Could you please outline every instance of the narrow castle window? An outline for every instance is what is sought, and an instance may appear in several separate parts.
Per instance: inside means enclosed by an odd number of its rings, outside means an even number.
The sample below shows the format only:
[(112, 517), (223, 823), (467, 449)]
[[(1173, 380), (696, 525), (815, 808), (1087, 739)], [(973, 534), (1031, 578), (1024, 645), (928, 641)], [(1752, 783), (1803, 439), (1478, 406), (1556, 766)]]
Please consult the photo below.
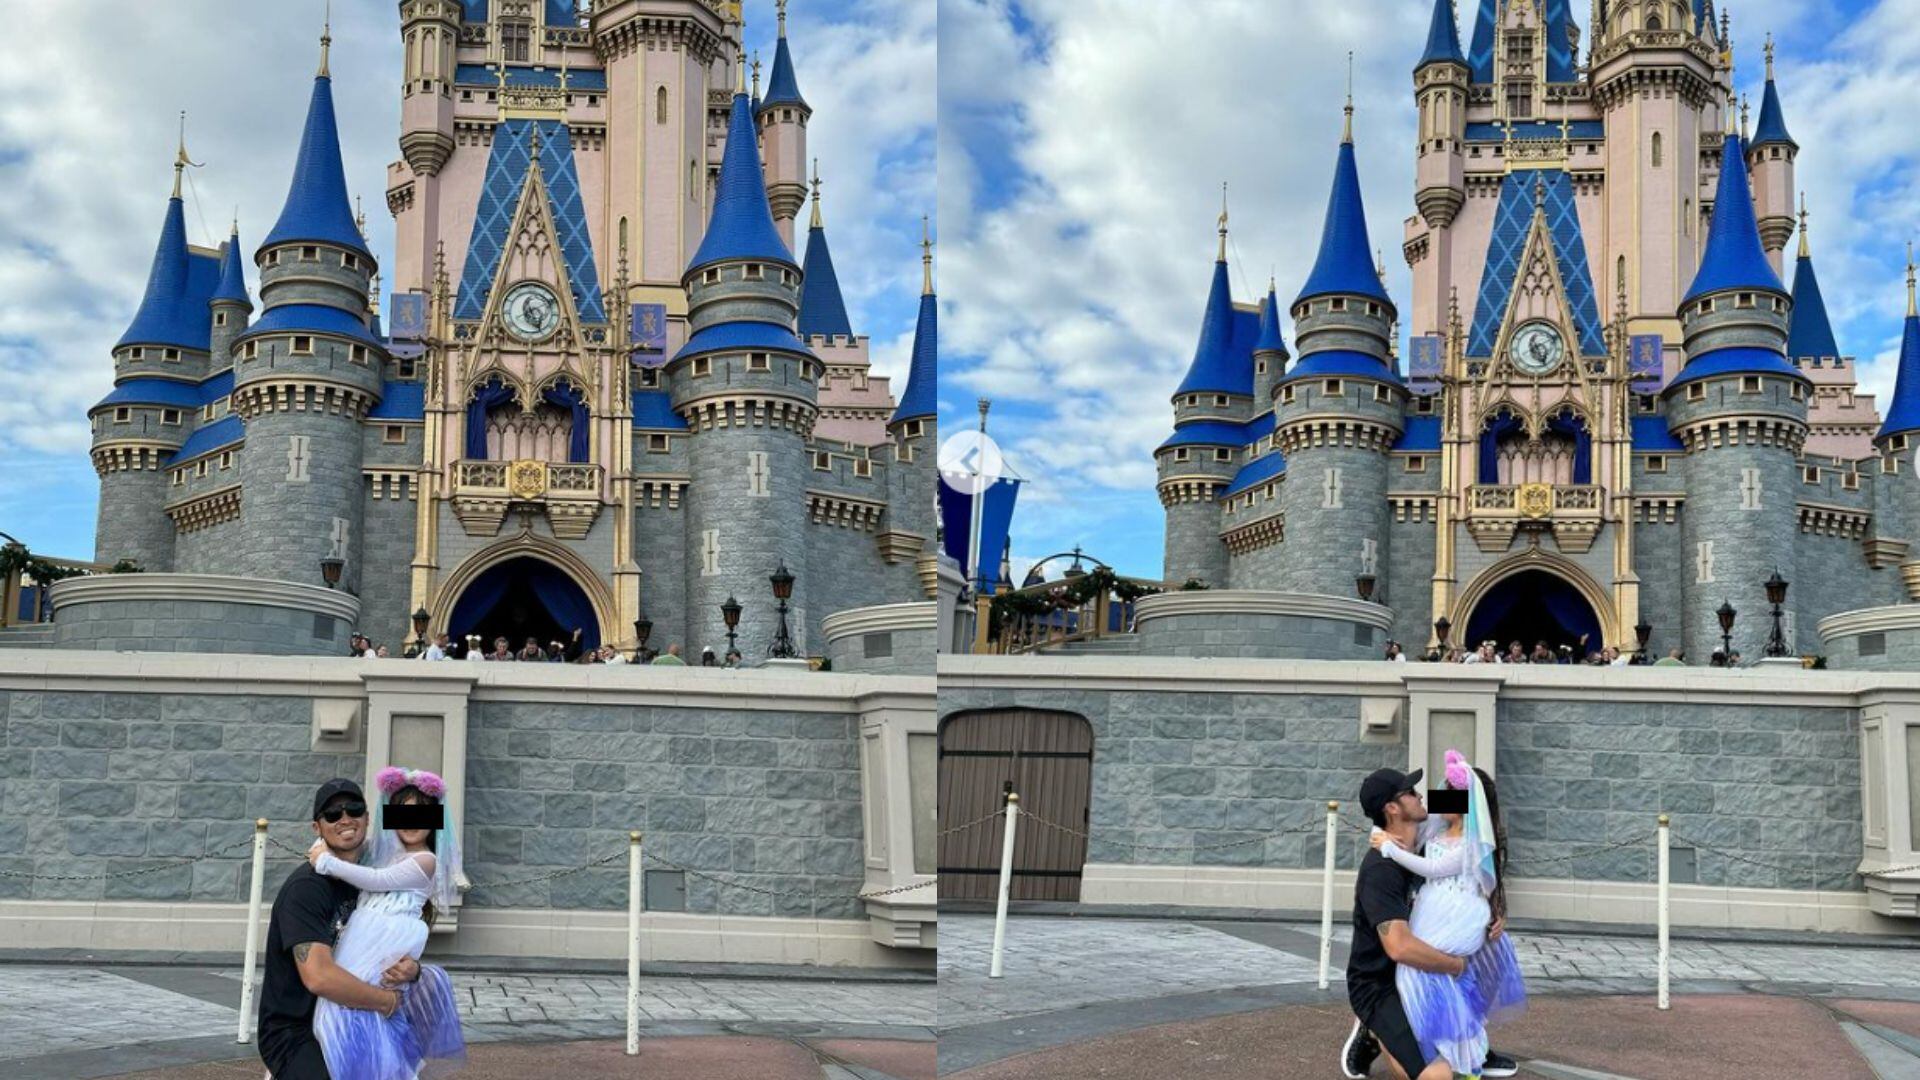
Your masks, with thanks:
[(129, 407), (120, 407), (115, 409), (114, 420), (117, 423), (128, 423), (131, 419), (131, 411)]
[(695, 358), (692, 364), (692, 375), (696, 377), (702, 377), (710, 375), (711, 371), (711, 365), (710, 358), (705, 357)]
[(163, 354), (163, 360), (169, 362), (178, 362), (180, 359), (180, 353), (178, 349), (172, 348), (167, 348)]
[(181, 415), (179, 409), (164, 409), (161, 414), (161, 422), (166, 425), (170, 425), (177, 426), (181, 420)]
[(218, 468), (221, 470), (228, 470), (232, 467), (233, 461), (233, 451), (224, 451), (219, 455)]
[(1324, 381), (1323, 386), (1323, 393), (1330, 396), (1341, 396), (1343, 392), (1342, 382), (1337, 379), (1329, 379)]
[(668, 453), (670, 448), (670, 437), (664, 434), (650, 433), (648, 437), (648, 453)]
[(1704, 383), (1698, 382), (1688, 384), (1687, 391), (1688, 402), (1697, 402), (1704, 401), (1705, 397), (1705, 387)]
[(1426, 458), (1422, 455), (1410, 455), (1405, 460), (1405, 471), (1412, 473), (1422, 473), (1426, 471)]
[(1651, 473), (1665, 473), (1667, 469), (1667, 460), (1665, 455), (1647, 455), (1646, 460), (1646, 472)]
[(1655, 132), (1651, 137), (1651, 167), (1660, 168), (1663, 163), (1663, 139), (1661, 133)]
[(400, 425), (384, 425), (383, 442), (387, 444), (403, 444), (405, 440), (405, 428)]
[(527, 62), (530, 58), (531, 23), (525, 20), (502, 20), (499, 24), (502, 58), (509, 62)]
[(767, 353), (750, 353), (748, 359), (748, 371), (770, 371), (770, 361)]
[(1759, 376), (1744, 376), (1742, 380), (1741, 393), (1746, 394), (1756, 394), (1762, 392), (1762, 382)]
[(1214, 452), (1214, 460), (1217, 462), (1230, 462), (1232, 458), (1232, 451), (1226, 448), (1216, 448)]
[(311, 355), (313, 351), (313, 338), (309, 336), (293, 336), (290, 351), (295, 354), (304, 354)]
[(177, 487), (184, 486), (186, 479), (186, 470), (184, 468), (174, 470), (171, 474), (170, 479), (171, 485)]
[(316, 246), (302, 246), (300, 258), (311, 261), (318, 259), (318, 250)]
[(865, 458), (859, 458), (854, 460), (854, 476), (861, 478), (871, 478), (872, 474), (872, 463), (871, 459)]
[(1217, 407), (1226, 407), (1229, 403), (1227, 395), (1215, 395), (1214, 404)]
[(215, 312), (213, 323), (214, 327), (223, 327), (227, 325), (227, 312)]
[(668, 122), (668, 92), (666, 86), (662, 85), (657, 88), (656, 99), (656, 123), (663, 125)]

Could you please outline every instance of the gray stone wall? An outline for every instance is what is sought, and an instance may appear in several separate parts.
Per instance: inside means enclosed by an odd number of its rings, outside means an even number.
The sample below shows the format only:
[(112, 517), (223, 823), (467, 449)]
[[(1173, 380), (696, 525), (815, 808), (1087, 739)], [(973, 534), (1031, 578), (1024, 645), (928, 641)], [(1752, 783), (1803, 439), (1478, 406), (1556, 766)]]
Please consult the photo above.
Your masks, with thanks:
[[(1286, 516), (1286, 552), (1274, 581), (1264, 586), (1282, 591), (1350, 595), (1355, 579), (1363, 570), (1361, 538), (1378, 538), (1373, 573), (1383, 574), (1389, 564), (1389, 509), (1387, 501), (1387, 455), (1374, 450), (1348, 446), (1325, 446), (1299, 449), (1288, 461), (1288, 479), (1279, 492)], [(1336, 468), (1339, 472), (1338, 506), (1327, 507), (1326, 475)], [(1370, 393), (1372, 384), (1348, 380)]]
[(191, 574), (229, 574), (234, 566), (237, 545), (243, 542), (244, 530), (240, 519), (231, 519), (216, 524), (176, 534), (174, 572)]
[[(808, 516), (804, 492), (811, 472), (800, 435), (779, 428), (735, 428), (707, 431), (689, 438), (692, 480), (684, 500), (687, 529), (685, 575), (687, 609), (692, 615), (686, 654), (697, 656), (704, 645), (723, 656), (726, 646), (725, 629), (717, 614), (730, 594), (744, 606), (738, 630), (742, 655), (764, 657), (778, 621), (768, 579), (782, 560), (799, 581), (808, 579)], [(797, 648), (804, 654), (812, 644), (805, 634), (812, 616), (805, 591), (796, 586), (788, 617)], [(747, 454), (764, 450), (769, 471), (768, 496), (750, 494)], [(706, 529), (718, 530), (718, 573), (703, 574), (702, 541)]]
[(167, 473), (161, 470), (113, 471), (102, 476), (96, 534), (95, 560), (109, 564), (130, 558), (148, 572), (170, 571), (173, 567), (175, 532), (173, 524), (163, 511), (169, 491)]
[[(827, 615), (856, 608), (911, 601), (917, 597), (910, 584), (904, 590), (901, 571), (913, 573), (911, 562), (888, 564), (880, 554), (875, 533), (861, 529), (808, 521), (805, 531), (807, 550), (804, 576), (795, 583), (795, 597), (805, 596), (804, 655), (829, 655), (828, 645), (820, 624)], [(932, 675), (931, 659), (919, 673)], [(801, 572), (790, 563), (788, 568), (797, 575)], [(795, 632), (799, 634), (802, 624), (795, 622)]]
[(1822, 644), (1810, 625), (1797, 649), (1803, 653), (1824, 651), (1829, 668), (1845, 670), (1892, 671), (1920, 671), (1920, 629), (1893, 629), (1866, 634), (1851, 634), (1834, 638)]
[(927, 677), (933, 675), (937, 648), (937, 632), (933, 627), (922, 630), (895, 630), (845, 636), (825, 645), (826, 654), (835, 672), (902, 675)]
[[(693, 912), (838, 918), (855, 918), (864, 871), (857, 720), (852, 714), (785, 713), (492, 702), (478, 702), (470, 709), (467, 820), (470, 877), (528, 877), (544, 867), (576, 866), (614, 849), (629, 829), (642, 829), (648, 851), (680, 865), (770, 891), (772, 895), (727, 888), (688, 874), (686, 909)], [(625, 861), (546, 882), (471, 894), (475, 905), (621, 909), (627, 900)]]
[[(1785, 621), (1788, 641), (1797, 654), (1821, 653), (1821, 643), (1816, 627), (1821, 619), (1840, 612), (1900, 603), (1907, 599), (1897, 564), (1873, 570), (1865, 560), (1859, 539), (1797, 532), (1794, 557), (1797, 575), (1791, 579)], [(1754, 615), (1769, 619), (1763, 595), (1760, 604), (1753, 608)]]
[[(341, 585), (357, 592), (362, 582), (363, 522), (362, 434), (354, 417), (316, 411), (266, 412), (247, 421), (248, 437), (239, 455), (240, 477), (243, 484), (242, 539), (234, 553), (235, 572), (248, 577), (319, 584), (321, 560), (335, 553), (335, 518), (346, 520), (347, 542), (339, 554), (346, 559)], [(306, 438), (305, 481), (292, 481), (290, 456), (296, 436)]]
[[(414, 559), (418, 503), (412, 499), (397, 497), (398, 486), (379, 486), (363, 481), (363, 570), (360, 590), (361, 612), (359, 629), (379, 644), (387, 645), (394, 655), (399, 655), (412, 634), (411, 565)], [(386, 497), (375, 498), (376, 491)], [(418, 490), (409, 484), (407, 491)], [(429, 627), (429, 632), (443, 628)]]
[(1639, 603), (1641, 616), (1652, 628), (1647, 648), (1650, 657), (1663, 657), (1674, 646), (1684, 647), (1679, 607), (1674, 600), (1684, 595), (1685, 581), (1690, 580), (1693, 565), (1685, 552), (1685, 539), (1682, 521), (1688, 510), (1681, 509), (1674, 522), (1636, 520), (1634, 528), (1635, 570), (1640, 580)]
[(191, 600), (147, 600), (131, 599), (63, 606), (54, 624), (57, 648), (120, 651), (204, 653), (252, 653), (287, 656), (345, 656), (352, 627), (338, 618), (309, 611), (209, 599)]
[[(12, 691), (0, 691), (0, 757), (7, 765), (0, 825), (0, 868), (17, 873), (80, 875), (157, 867), (153, 872), (103, 881), (30, 880), (0, 875), (0, 898), (60, 900), (159, 900), (245, 902), (255, 817), (276, 822), (275, 837), (297, 839), (317, 784), (333, 776), (361, 776), (364, 760), (356, 755), (314, 754), (308, 750), (311, 703), (299, 697)], [(297, 863), (277, 853), (267, 863), (266, 895), (270, 896)], [(173, 865), (181, 857), (201, 860)]]
[(1332, 618), (1269, 614), (1217, 614), (1209, 613), (1154, 618), (1143, 623), (1138, 634), (1138, 651), (1141, 655), (1191, 657), (1344, 660), (1380, 660), (1388, 633), (1373, 626)]
[[(688, 528), (684, 506), (669, 506), (664, 499), (658, 507), (639, 499), (633, 515), (634, 555), (642, 573), (640, 588), (640, 608), (654, 624), (648, 646), (662, 650), (672, 641), (686, 642), (692, 637), (684, 583), (687, 574), (697, 571), (697, 563), (688, 562)], [(720, 622), (718, 609), (706, 614), (713, 622)]]
[[(1389, 549), (1394, 553), (1391, 561), (1383, 560), (1381, 571), (1382, 589), (1375, 599), (1393, 610), (1394, 618), (1391, 634), (1411, 656), (1420, 655), (1433, 635), (1432, 578), (1435, 555), (1437, 524), (1428, 520), (1411, 520), (1394, 521), (1391, 528)], [(1397, 459), (1393, 464), (1397, 471), (1401, 463)]]
[[(1196, 577), (1217, 589), (1230, 586), (1229, 553), (1221, 538), (1223, 514), (1218, 500), (1200, 501), (1181, 501), (1165, 508), (1166, 519), (1163, 579), (1177, 585)], [(1201, 452), (1210, 452), (1210, 448), (1200, 447)]]
[(1566, 861), (1528, 866), (1528, 860), (1565, 855), (1568, 843), (1599, 844), (1652, 834), (1656, 814), (1669, 813), (1677, 850), (1689, 839), (1790, 870), (1786, 873), (1705, 851), (1679, 855), (1676, 879), (1687, 883), (1774, 888), (1856, 890), (1862, 839), (1859, 750), (1854, 709), (1752, 703), (1648, 705), (1585, 699), (1561, 701), (1502, 701), (1496, 715), (1499, 791), (1517, 873), (1523, 876), (1648, 881), (1655, 875), (1653, 845), (1641, 844)]
[[(1228, 554), (1229, 568), (1225, 587), (1235, 589), (1272, 589), (1288, 551), (1284, 538), (1237, 554)], [(1229, 527), (1241, 524), (1249, 524), (1280, 513), (1277, 490), (1275, 500), (1270, 502), (1264, 499), (1238, 514), (1225, 515)], [(1216, 537), (1215, 544), (1224, 552), (1225, 548)], [(1286, 486), (1283, 478), (1279, 488)]]
[[(1761, 656), (1770, 631), (1763, 584), (1776, 569), (1791, 582), (1797, 571), (1793, 539), (1798, 534), (1796, 500), (1800, 470), (1792, 453), (1777, 447), (1740, 446), (1711, 449), (1692, 455), (1686, 463), (1689, 496), (1683, 520), (1684, 646), (1693, 662), (1703, 662), (1722, 644), (1721, 632), (1715, 611), (1728, 602), (1741, 614), (1734, 626), (1733, 645), (1747, 659)], [(1743, 509), (1742, 485), (1748, 469), (1757, 469), (1760, 487), (1757, 509)], [(1712, 541), (1711, 580), (1703, 580), (1698, 567), (1699, 544)]]

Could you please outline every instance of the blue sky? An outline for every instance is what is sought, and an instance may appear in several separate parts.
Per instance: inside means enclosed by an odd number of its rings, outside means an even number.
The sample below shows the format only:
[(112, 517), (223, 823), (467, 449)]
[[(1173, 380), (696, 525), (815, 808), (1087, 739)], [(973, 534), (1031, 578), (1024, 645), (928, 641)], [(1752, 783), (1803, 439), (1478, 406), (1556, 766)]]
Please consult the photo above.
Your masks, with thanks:
[[(1274, 275), (1283, 300), (1294, 295), (1314, 257), (1337, 143), (1347, 51), (1356, 53), (1357, 146), (1372, 241), (1386, 252), (1391, 294), (1409, 296), (1409, 275), (1397, 251), (1412, 201), (1412, 66), (1425, 44), (1431, 0), (1383, 0), (1347, 5), (1276, 4), (1252, 0), (941, 0), (939, 157), (943, 236), (941, 418), (945, 432), (975, 423), (975, 398), (992, 398), (991, 431), (1028, 482), (1013, 526), (1016, 578), (1030, 559), (1080, 544), (1127, 574), (1160, 576), (1164, 517), (1155, 494), (1152, 450), (1172, 429), (1169, 397), (1191, 358), (1215, 252), (1221, 181), (1230, 184), (1232, 243), (1229, 253), (1235, 300), (1254, 301)], [(1762, 39), (1773, 32), (1786, 122), (1802, 148), (1796, 176), (1811, 203), (1813, 255), (1843, 351), (1859, 358), (1863, 387), (1888, 399), (1904, 301), (1904, 242), (1920, 234), (1920, 127), (1911, 120), (1920, 92), (1920, 0), (1807, 4), (1783, 0), (1743, 0), (1732, 9), (1739, 86), (1757, 101), (1763, 80)], [(1461, 0), (1464, 41), (1476, 2)], [(1583, 27), (1589, 4), (1573, 4)]]
[[(34, 42), (0, 66), (0, 386), (0, 528), (48, 555), (91, 558), (99, 487), (88, 457), (87, 409), (112, 386), (111, 349), (138, 305), (168, 196), (178, 112), (188, 110), (188, 147), (197, 162), (186, 198), (189, 239), (208, 246), (224, 239), (236, 209), (249, 255), (283, 202), (317, 55), (323, 0), (171, 0), (164, 4), (98, 0), (82, 3), (0, 0), (0, 12), (15, 41)], [(935, 210), (935, 0), (793, 0), (788, 32), (801, 91), (815, 110), (808, 136), (825, 178), (825, 215), (837, 270), (856, 332), (869, 334), (876, 369), (903, 382), (918, 304), (920, 217)], [(374, 252), (385, 264), (392, 252), (392, 225), (384, 207), (385, 166), (398, 155), (400, 49), (397, 6), (389, 0), (334, 0), (332, 70), (349, 186), (364, 199)], [(748, 42), (771, 65), (775, 29), (773, 0), (747, 0)]]

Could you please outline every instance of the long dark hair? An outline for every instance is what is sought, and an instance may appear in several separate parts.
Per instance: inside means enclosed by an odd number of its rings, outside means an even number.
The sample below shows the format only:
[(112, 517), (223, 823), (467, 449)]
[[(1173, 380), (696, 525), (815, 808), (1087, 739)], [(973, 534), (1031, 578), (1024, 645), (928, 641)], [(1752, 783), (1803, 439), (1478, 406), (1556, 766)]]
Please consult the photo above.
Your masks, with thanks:
[(1496, 883), (1489, 902), (1495, 916), (1504, 917), (1506, 912), (1505, 897), (1507, 841), (1504, 819), (1500, 812), (1496, 787), (1493, 778), (1481, 768), (1474, 766), (1474, 771), (1481, 781), (1486, 797), (1487, 811), (1493, 823), (1495, 841), (1494, 860)]
[[(417, 786), (410, 784), (394, 792), (388, 800), (388, 805), (403, 804), (437, 804), (439, 801), (426, 793)], [(430, 930), (435, 922), (436, 914), (434, 906), (430, 899), (423, 903), (422, 916)], [(438, 858), (436, 838), (437, 830), (428, 830), (426, 841), (427, 850), (435, 853)]]

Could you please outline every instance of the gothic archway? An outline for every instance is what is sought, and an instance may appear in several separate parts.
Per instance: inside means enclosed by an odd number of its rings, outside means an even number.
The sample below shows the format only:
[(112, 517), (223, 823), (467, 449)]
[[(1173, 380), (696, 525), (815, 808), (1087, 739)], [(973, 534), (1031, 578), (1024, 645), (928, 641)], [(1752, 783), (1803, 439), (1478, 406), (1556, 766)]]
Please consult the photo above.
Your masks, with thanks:
[(1455, 626), (1465, 628), (1451, 639), (1465, 648), (1495, 639), (1503, 649), (1516, 638), (1529, 650), (1542, 639), (1554, 648), (1563, 643), (1577, 648), (1580, 633), (1588, 633), (1587, 649), (1596, 650), (1610, 644), (1624, 647), (1611, 596), (1573, 561), (1535, 549), (1482, 571), (1459, 594), (1450, 617)]
[[(461, 610), (462, 603), (493, 608), (485, 602), (505, 577), (507, 590), (494, 597), (494, 604), (503, 603), (516, 587), (533, 593), (532, 603), (520, 593), (520, 602), (530, 608), (536, 602), (555, 623), (568, 623), (560, 628), (570, 635), (573, 624), (581, 626), (583, 647), (624, 640), (615, 627), (616, 602), (606, 583), (569, 548), (543, 537), (525, 533), (468, 556), (442, 581), (429, 606), (432, 627), (457, 635), (474, 631), (451, 625), (457, 618), (475, 620), (473, 609)], [(539, 590), (546, 590), (547, 600), (540, 599)], [(501, 566), (500, 576), (489, 578)]]

